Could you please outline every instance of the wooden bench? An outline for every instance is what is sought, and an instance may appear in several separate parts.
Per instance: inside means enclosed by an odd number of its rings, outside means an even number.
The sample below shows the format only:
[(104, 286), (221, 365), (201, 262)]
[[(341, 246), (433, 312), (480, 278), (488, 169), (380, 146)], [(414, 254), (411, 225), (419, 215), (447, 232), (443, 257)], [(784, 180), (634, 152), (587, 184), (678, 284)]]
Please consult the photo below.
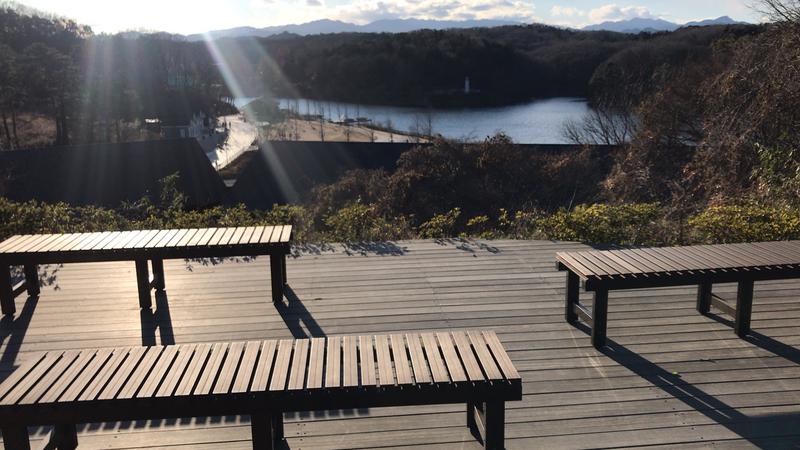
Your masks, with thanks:
[(253, 448), (270, 448), (283, 438), (283, 412), (412, 405), (463, 403), (467, 405), (467, 422), (481, 433), (486, 448), (502, 449), (504, 441), (504, 401), (521, 400), (521, 380), (496, 334), (490, 331), (454, 332), (335, 337), (291, 340), (117, 348), (48, 352), (37, 356), (13, 372), (0, 386), (0, 425), (6, 449), (29, 449), (28, 426), (53, 425), (48, 444), (61, 450), (77, 447), (76, 424), (103, 422), (227, 415), (250, 415)]
[[(696, 309), (702, 314), (709, 314), (711, 305), (735, 318), (735, 333), (742, 338), (749, 333), (752, 307), (754, 281), (800, 278), (800, 241), (775, 242), (692, 246), (684, 247), (648, 248), (602, 251), (560, 252), (556, 256), (558, 269), (567, 271), (566, 302), (566, 321), (573, 324), (582, 319), (591, 326), (593, 346), (600, 348), (605, 344), (607, 323), (608, 295), (609, 290), (662, 287), (686, 285), (698, 285)], [(712, 292), (712, 286), (716, 283), (738, 283), (737, 297), (735, 305)], [(595, 293), (591, 309), (579, 302), (579, 283), (587, 290)]]
[[(282, 301), (286, 276), (286, 255), (290, 253), (292, 226), (272, 226), (129, 231), (35, 235), (16, 235), (0, 243), (0, 304), (3, 314), (15, 314), (14, 297), (27, 290), (29, 295), (36, 296), (40, 290), (37, 265), (50, 264), (131, 260), (135, 261), (140, 307), (151, 308), (151, 289), (163, 290), (165, 286), (163, 259), (173, 259), (270, 255), (272, 294), (274, 302)], [(12, 285), (11, 266), (24, 266), (25, 281), (16, 287)], [(151, 263), (154, 278), (151, 280), (148, 268), (148, 259)]]

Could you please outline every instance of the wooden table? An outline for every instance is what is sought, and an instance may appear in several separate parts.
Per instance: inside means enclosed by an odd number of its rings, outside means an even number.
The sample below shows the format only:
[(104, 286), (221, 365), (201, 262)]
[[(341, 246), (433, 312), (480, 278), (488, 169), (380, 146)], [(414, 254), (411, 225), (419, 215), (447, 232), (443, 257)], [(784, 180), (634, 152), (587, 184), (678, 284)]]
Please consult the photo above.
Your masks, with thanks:
[[(286, 281), (286, 256), (291, 250), (292, 227), (288, 225), (273, 226), (123, 231), (110, 232), (28, 235), (16, 235), (0, 243), (0, 304), (3, 314), (15, 314), (14, 297), (26, 290), (30, 296), (39, 295), (38, 265), (49, 264), (135, 260), (140, 305), (143, 309), (151, 307), (151, 289), (164, 289), (165, 285), (163, 265), (163, 259), (175, 259), (270, 255), (272, 292), (274, 302), (281, 302)], [(25, 280), (16, 287), (12, 285), (11, 266), (24, 266)], [(150, 279), (148, 260), (151, 264), (154, 277)]]
[(351, 336), (305, 339), (57, 351), (42, 353), (14, 371), (0, 386), (0, 424), (6, 449), (29, 449), (28, 426), (54, 425), (49, 445), (63, 449), (77, 448), (76, 424), (86, 423), (230, 415), (251, 415), (253, 448), (271, 448), (283, 438), (283, 412), (372, 407), (462, 403), (467, 405), (467, 424), (478, 428), (486, 448), (502, 449), (504, 444), (505, 401), (522, 399), (521, 379), (496, 334), (491, 331), (450, 331), (433, 333)]
[[(605, 344), (608, 308), (608, 294), (609, 290), (662, 287), (686, 285), (698, 285), (697, 310), (702, 314), (708, 314), (711, 306), (735, 317), (735, 331), (738, 336), (743, 337), (749, 333), (752, 308), (754, 281), (800, 278), (800, 241), (770, 242), (658, 248), (643, 248), (603, 251), (561, 252), (556, 254), (557, 268), (568, 272), (566, 291), (566, 321), (574, 324), (580, 318), (592, 327), (592, 344), (599, 349)], [(711, 291), (714, 283), (738, 283), (736, 306)], [(579, 301), (579, 283), (587, 290), (595, 293), (591, 310)]]

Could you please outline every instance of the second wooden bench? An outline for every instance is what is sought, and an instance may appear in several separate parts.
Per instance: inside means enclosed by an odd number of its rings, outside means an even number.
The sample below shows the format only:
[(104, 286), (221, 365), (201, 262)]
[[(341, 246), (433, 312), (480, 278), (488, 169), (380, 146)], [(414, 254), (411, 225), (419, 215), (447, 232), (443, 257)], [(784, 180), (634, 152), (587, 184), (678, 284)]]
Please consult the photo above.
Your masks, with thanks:
[(97, 349), (47, 352), (37, 356), (13, 372), (0, 386), (0, 425), (6, 450), (30, 449), (27, 426), (53, 425), (49, 445), (60, 449), (77, 448), (76, 424), (87, 423), (209, 416), (251, 415), (253, 448), (271, 448), (283, 438), (283, 412), (392, 406), (461, 403), (467, 405), (467, 423), (480, 430), (485, 448), (502, 449), (504, 444), (505, 402), (522, 398), (521, 379), (495, 333), (491, 331), (456, 331), (434, 333), (336, 337), (290, 340)]

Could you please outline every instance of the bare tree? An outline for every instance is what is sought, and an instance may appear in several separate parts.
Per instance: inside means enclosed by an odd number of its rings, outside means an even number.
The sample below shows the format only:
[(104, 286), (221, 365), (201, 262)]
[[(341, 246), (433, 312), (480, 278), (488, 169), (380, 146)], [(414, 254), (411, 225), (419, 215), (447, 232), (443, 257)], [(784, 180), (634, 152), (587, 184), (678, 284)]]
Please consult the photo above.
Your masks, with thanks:
[(755, 8), (760, 12), (765, 14), (773, 20), (777, 22), (788, 22), (796, 25), (800, 25), (800, 0), (760, 0), (760, 6)]
[(622, 145), (630, 141), (636, 131), (637, 121), (632, 113), (614, 111), (609, 108), (600, 107), (592, 109), (582, 120), (568, 120), (563, 127), (562, 134), (568, 142), (579, 145)]

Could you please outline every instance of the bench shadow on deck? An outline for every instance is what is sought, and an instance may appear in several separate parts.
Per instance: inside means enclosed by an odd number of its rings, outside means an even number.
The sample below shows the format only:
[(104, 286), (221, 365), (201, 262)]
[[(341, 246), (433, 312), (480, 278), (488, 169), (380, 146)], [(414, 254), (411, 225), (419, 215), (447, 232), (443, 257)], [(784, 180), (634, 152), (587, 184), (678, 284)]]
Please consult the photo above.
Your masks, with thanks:
[[(271, 304), (268, 258), (166, 262), (168, 290), (155, 296), (154, 310), (139, 311), (131, 263), (65, 264), (43, 286), (41, 297), (17, 298), (18, 316), (0, 320), (0, 380), (32, 353), (49, 349), (310, 337), (449, 329), (494, 328), (523, 376), (524, 401), (509, 405), (506, 430), (507, 449), (618, 447), (650, 446), (795, 448), (800, 442), (800, 312), (797, 281), (771, 282), (757, 286), (753, 325), (755, 329), (745, 341), (737, 339), (726, 316), (698, 316), (694, 309), (694, 290), (685, 288), (621, 291), (610, 296), (610, 344), (600, 353), (592, 348), (587, 334), (563, 322), (564, 276), (554, 270), (554, 252), (588, 248), (579, 244), (538, 241), (479, 241), (445, 240), (390, 243), (296, 247), (288, 261), (288, 286), (282, 307)], [(285, 415), (289, 448), (403, 447), (478, 448), (469, 432), (463, 429), (463, 407), (384, 408), (305, 412)], [(178, 449), (249, 448), (249, 418), (233, 416), (81, 425), (81, 442), (90, 448), (171, 445)]]

